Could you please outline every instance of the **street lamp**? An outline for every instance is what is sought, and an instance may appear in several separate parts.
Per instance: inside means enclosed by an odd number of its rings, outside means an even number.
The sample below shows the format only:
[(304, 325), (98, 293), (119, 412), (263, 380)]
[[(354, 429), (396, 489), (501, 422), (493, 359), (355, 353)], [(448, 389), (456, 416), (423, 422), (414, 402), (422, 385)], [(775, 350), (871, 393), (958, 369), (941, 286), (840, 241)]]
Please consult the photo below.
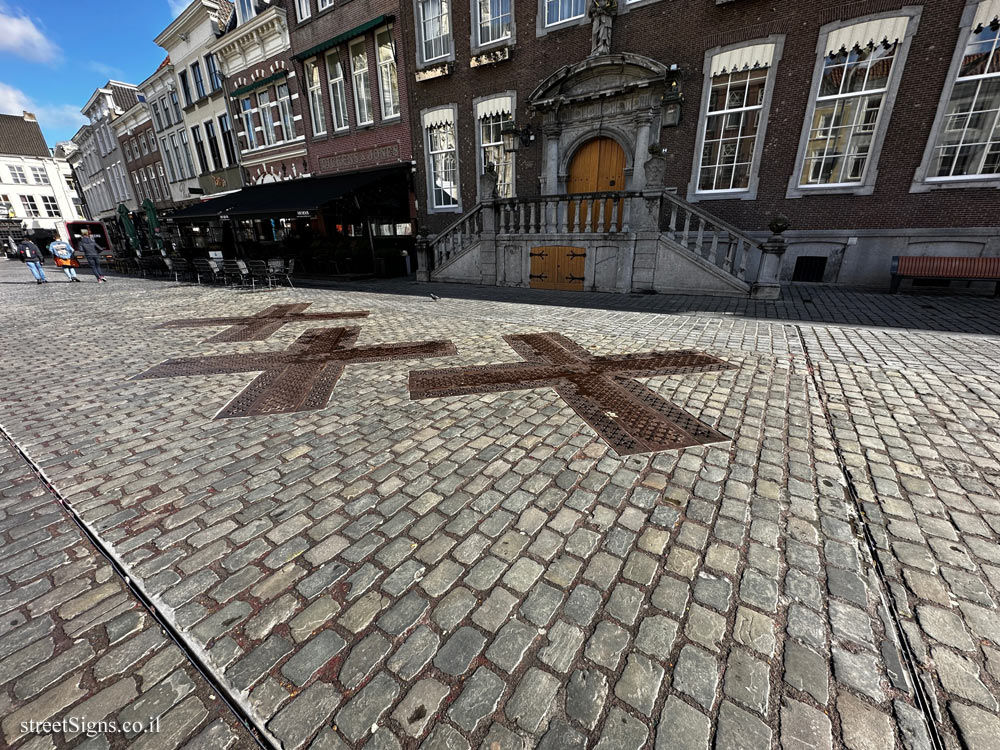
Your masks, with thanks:
[(501, 130), (500, 134), (502, 139), (504, 151), (508, 153), (514, 153), (518, 151), (521, 146), (527, 146), (536, 138), (530, 124), (526, 125), (524, 129), (518, 129), (512, 122)]

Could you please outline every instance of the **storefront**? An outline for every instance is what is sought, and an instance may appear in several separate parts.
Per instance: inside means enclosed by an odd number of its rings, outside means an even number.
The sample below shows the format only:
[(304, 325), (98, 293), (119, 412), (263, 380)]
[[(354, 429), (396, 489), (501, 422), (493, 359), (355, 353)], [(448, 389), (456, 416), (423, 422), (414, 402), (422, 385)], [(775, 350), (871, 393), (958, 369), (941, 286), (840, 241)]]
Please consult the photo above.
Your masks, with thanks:
[(414, 258), (413, 214), (409, 186), (409, 165), (343, 175), (305, 179), (250, 187), (188, 207), (167, 218), (165, 235), (181, 255), (200, 258), (210, 251), (220, 251), (226, 258), (295, 260), (297, 272), (315, 275), (368, 274), (399, 276), (413, 269), (407, 263)]

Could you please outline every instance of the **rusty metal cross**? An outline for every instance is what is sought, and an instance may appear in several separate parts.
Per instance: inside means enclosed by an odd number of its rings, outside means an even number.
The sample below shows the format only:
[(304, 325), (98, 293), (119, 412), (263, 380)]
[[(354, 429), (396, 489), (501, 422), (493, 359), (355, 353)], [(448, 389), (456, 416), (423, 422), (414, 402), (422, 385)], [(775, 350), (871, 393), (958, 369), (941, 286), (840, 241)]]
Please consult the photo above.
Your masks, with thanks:
[(538, 333), (503, 337), (526, 362), (411, 371), (409, 379), (410, 398), (417, 399), (550, 387), (620, 455), (654, 452), (729, 440), (729, 438), (633, 379), (645, 377), (719, 371), (736, 368), (731, 364), (697, 351), (653, 352), (604, 356), (594, 356), (571, 340), (557, 333)]
[(162, 324), (160, 328), (175, 327), (230, 326), (228, 329), (208, 338), (205, 342), (210, 342), (264, 340), (288, 323), (368, 317), (370, 311), (325, 312), (304, 313), (311, 303), (293, 304), (275, 304), (250, 316), (183, 319), (170, 321)]
[(308, 329), (285, 351), (220, 355), (167, 360), (132, 378), (138, 380), (158, 378), (253, 372), (261, 372), (248, 386), (216, 415), (215, 419), (316, 410), (325, 407), (346, 365), (351, 364), (451, 355), (457, 353), (451, 341), (406, 342), (355, 347), (360, 327)]

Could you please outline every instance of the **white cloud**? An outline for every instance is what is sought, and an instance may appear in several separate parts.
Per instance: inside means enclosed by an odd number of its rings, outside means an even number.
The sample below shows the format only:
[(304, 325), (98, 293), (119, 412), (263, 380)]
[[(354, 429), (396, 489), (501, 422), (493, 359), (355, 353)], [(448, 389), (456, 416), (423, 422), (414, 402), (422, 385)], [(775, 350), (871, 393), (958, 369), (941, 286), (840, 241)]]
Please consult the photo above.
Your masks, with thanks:
[(126, 77), (125, 71), (117, 67), (97, 61), (89, 61), (86, 66), (91, 70), (109, 79), (121, 79)]
[(6, 52), (35, 62), (50, 63), (57, 61), (60, 56), (60, 49), (39, 30), (32, 19), (20, 11), (9, 9), (0, 4), (0, 52)]
[(172, 16), (176, 17), (185, 10), (190, 3), (190, 0), (167, 0)]
[(4, 83), (0, 82), (0, 113), (20, 115), (24, 111), (34, 112), (43, 128), (60, 129), (76, 129), (86, 123), (87, 119), (81, 114), (78, 106), (69, 104), (57, 105), (36, 103), (22, 91)]

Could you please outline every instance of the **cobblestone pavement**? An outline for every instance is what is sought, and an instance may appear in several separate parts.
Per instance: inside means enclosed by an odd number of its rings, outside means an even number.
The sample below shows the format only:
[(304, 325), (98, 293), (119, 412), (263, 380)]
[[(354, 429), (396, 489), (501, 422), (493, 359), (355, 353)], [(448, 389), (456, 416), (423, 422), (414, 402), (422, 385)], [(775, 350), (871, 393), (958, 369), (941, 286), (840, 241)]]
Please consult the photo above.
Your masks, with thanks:
[[(39, 388), (6, 388), (0, 422), (215, 672), (271, 743), (284, 748), (625, 748), (995, 748), (1000, 731), (1000, 620), (995, 613), (1000, 577), (1000, 302), (987, 298), (878, 295), (817, 287), (772, 305), (736, 300), (535, 293), (467, 287), (432, 287), (393, 283), (255, 293), (123, 279), (104, 284), (29, 286), (5, 266), (0, 273), (2, 375), (8, 385), (29, 373)], [(594, 355), (696, 349), (737, 367), (638, 381), (733, 441), (649, 455), (619, 457), (550, 388), (410, 400), (406, 383), (410, 370), (518, 362), (503, 336), (560, 332)], [(169, 358), (284, 351), (314, 323), (287, 324), (262, 341), (208, 341), (220, 328), (159, 328), (170, 319), (249, 316), (273, 304), (309, 303), (311, 312), (368, 311), (356, 345), (449, 340), (458, 353), (433, 358), (347, 365), (324, 410), (213, 420), (257, 375), (251, 372), (128, 380)], [(72, 382), (69, 401), (49, 384)], [(40, 596), (20, 587), (24, 607)]]
[[(176, 645), (166, 635), (74, 523), (56, 497), (49, 492), (8, 442), (0, 437), (0, 743), (4, 747), (44, 750), (73, 747), (95, 750), (130, 747), (150, 750), (255, 747), (254, 741)], [(103, 727), (110, 721), (123, 730), (125, 723), (139, 722), (144, 731), (109, 733)], [(29, 724), (63, 720), (63, 732)], [(151, 730), (151, 720), (159, 715), (159, 723)]]

